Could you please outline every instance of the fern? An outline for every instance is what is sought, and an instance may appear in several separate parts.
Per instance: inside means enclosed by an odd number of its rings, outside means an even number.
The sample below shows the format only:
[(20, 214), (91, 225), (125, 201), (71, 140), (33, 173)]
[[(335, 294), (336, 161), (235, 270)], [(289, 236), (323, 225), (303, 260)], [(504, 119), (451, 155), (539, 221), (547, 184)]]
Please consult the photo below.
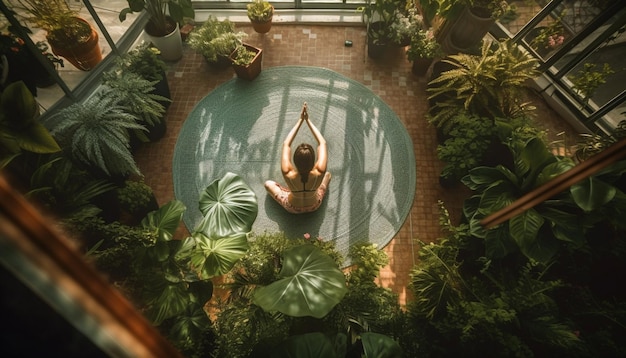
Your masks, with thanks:
[(536, 70), (537, 62), (532, 57), (518, 49), (515, 44), (509, 41), (490, 43), (484, 41), (480, 55), (462, 54), (451, 55), (442, 61), (452, 66), (451, 70), (445, 71), (429, 83), (429, 99), (437, 102), (431, 107), (429, 122), (433, 124), (447, 132), (451, 125), (448, 121), (462, 109), (475, 113), (488, 113), (493, 117), (517, 117), (534, 109), (528, 103), (520, 102), (526, 82), (539, 74)]
[(126, 72), (115, 72), (111, 71), (104, 74), (104, 79), (103, 83), (107, 86), (103, 88), (103, 95), (113, 97), (119, 104), (128, 108), (130, 113), (136, 116), (140, 121), (152, 126), (162, 122), (165, 108), (160, 102), (169, 102), (170, 100), (162, 96), (153, 93), (154, 87), (159, 81), (149, 81), (134, 73)]
[(128, 112), (126, 107), (122, 106), (117, 99), (110, 96), (103, 95), (105, 91), (101, 88), (82, 103), (76, 103), (59, 111), (50, 117), (46, 122), (52, 134), (65, 150), (69, 150), (72, 158), (84, 164), (98, 168), (108, 175), (116, 175), (141, 174), (130, 151), (129, 136), (128, 130), (146, 130), (143, 126), (136, 122), (137, 118)]

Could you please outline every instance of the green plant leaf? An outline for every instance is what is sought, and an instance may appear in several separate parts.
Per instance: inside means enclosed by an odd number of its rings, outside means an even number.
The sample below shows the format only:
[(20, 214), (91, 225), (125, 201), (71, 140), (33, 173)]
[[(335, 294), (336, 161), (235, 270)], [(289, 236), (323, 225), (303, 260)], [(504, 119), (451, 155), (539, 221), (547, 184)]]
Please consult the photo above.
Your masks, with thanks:
[(256, 195), (244, 181), (238, 175), (228, 172), (222, 178), (214, 181), (201, 193), (199, 201), (199, 209), (205, 217), (195, 230), (202, 232), (207, 236), (213, 238), (225, 237), (237, 233), (245, 233), (249, 232), (258, 213), (258, 207)]
[(189, 302), (189, 294), (185, 283), (180, 282), (173, 284), (169, 283), (164, 285), (161, 292), (152, 303), (152, 308), (149, 314), (154, 324), (158, 325), (166, 319), (177, 315), (185, 311)]
[(21, 149), (35, 153), (55, 153), (60, 151), (61, 149), (58, 144), (47, 129), (41, 124), (37, 122), (33, 122), (29, 126), (18, 132), (14, 132), (14, 137)]
[(330, 338), (320, 332), (315, 332), (306, 334), (292, 336), (282, 342), (275, 348), (271, 350), (270, 357), (275, 358), (316, 358), (320, 357), (329, 358), (339, 358), (334, 349), (334, 345)]
[(397, 358), (402, 357), (403, 353), (400, 344), (388, 336), (372, 332), (366, 332), (361, 335), (361, 338), (365, 358)]
[(39, 107), (34, 97), (23, 81), (18, 81), (10, 84), (3, 90), (0, 96), (0, 109), (3, 118), (4, 124), (8, 127), (19, 131), (32, 125), (39, 113)]
[(552, 231), (556, 239), (572, 243), (574, 248), (579, 248), (585, 243), (585, 233), (583, 224), (578, 215), (568, 213), (563, 211), (548, 207), (543, 207), (541, 210), (541, 215), (552, 223)]
[(597, 209), (609, 202), (614, 198), (617, 190), (613, 185), (608, 184), (601, 180), (594, 177), (590, 177), (570, 187), (570, 192), (576, 204), (586, 212), (589, 212)]
[(535, 209), (531, 208), (515, 216), (509, 220), (509, 230), (512, 237), (521, 249), (532, 244), (532, 243), (536, 238), (541, 227), (544, 224), (545, 220)]
[(172, 200), (155, 211), (148, 213), (146, 217), (142, 220), (141, 224), (143, 228), (153, 231), (156, 231), (160, 240), (169, 241), (173, 239), (175, 232), (179, 226), (186, 208), (182, 202), (178, 200)]
[(332, 258), (313, 245), (305, 244), (285, 250), (283, 254), (283, 265), (279, 275), (281, 279), (263, 287), (257, 288), (253, 297), (253, 303), (261, 307), (267, 312), (278, 311), (287, 315), (295, 317), (311, 316), (320, 319), (330, 312), (335, 305), (341, 301), (347, 291), (344, 274), (340, 271)]
[(185, 251), (190, 260), (192, 270), (195, 271), (200, 279), (207, 279), (227, 273), (241, 257), (245, 254), (248, 249), (247, 235), (244, 233), (238, 233), (217, 239), (210, 238), (200, 232), (196, 232), (191, 236), (185, 239), (177, 257), (185, 257)]

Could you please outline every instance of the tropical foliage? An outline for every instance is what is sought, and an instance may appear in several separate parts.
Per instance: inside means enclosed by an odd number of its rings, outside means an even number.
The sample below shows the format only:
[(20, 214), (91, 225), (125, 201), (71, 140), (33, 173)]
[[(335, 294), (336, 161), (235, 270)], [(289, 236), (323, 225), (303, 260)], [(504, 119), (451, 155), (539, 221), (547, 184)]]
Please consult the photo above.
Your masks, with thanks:
[(462, 54), (451, 55), (441, 61), (451, 67), (430, 82), (427, 90), (431, 93), (428, 98), (434, 102), (429, 111), (429, 122), (441, 128), (447, 133), (450, 129), (450, 119), (461, 110), (494, 118), (515, 118), (526, 114), (534, 108), (523, 101), (526, 82), (537, 75), (536, 69), (537, 63), (530, 55), (521, 51), (512, 41), (490, 43), (484, 42), (480, 55)]
[(247, 234), (256, 218), (257, 204), (255, 195), (240, 177), (232, 173), (228, 173), (223, 177), (214, 181), (206, 188), (208, 195), (200, 199), (200, 205), (211, 219), (203, 221), (193, 232), (191, 236), (183, 240), (175, 240), (175, 233), (179, 226), (186, 208), (180, 201), (174, 200), (147, 215), (141, 222), (142, 238), (131, 240), (126, 237), (114, 237), (115, 242), (109, 243), (92, 254), (100, 267), (117, 269), (130, 266), (130, 273), (116, 277), (123, 277), (119, 284), (136, 299), (151, 321), (162, 329), (182, 351), (192, 355), (208, 353), (201, 350), (210, 347), (211, 322), (203, 308), (213, 294), (212, 278), (227, 271), (248, 251)]
[(23, 151), (27, 151), (35, 153), (54, 153), (62, 150), (49, 132), (38, 120), (39, 112), (39, 105), (22, 80), (10, 84), (4, 89), (0, 95), (0, 169), (9, 163), (12, 159)]
[(447, 211), (442, 207), (441, 221), (447, 236), (436, 243), (423, 243), (420, 249), (420, 265), (416, 266), (411, 275), (416, 300), (410, 304), (409, 309), (415, 324), (429, 340), (428, 344), (421, 347), (420, 353), (424, 356), (457, 355), (477, 356), (495, 352), (504, 356), (532, 356), (541, 352), (575, 352), (580, 342), (571, 324), (563, 318), (552, 295), (564, 283), (544, 278), (548, 266), (527, 262), (490, 260), (482, 255), (480, 241), (473, 237), (466, 225), (452, 226)]
[(130, 141), (129, 130), (146, 130), (143, 126), (137, 123), (136, 117), (128, 112), (127, 108), (120, 102), (120, 97), (107, 95), (108, 91), (101, 88), (84, 101), (73, 104), (57, 112), (46, 119), (45, 125), (49, 128), (51, 133), (70, 157), (88, 167), (97, 168), (107, 175), (118, 175), (141, 174), (130, 151)]
[[(224, 305), (220, 306), (215, 326), (218, 339), (217, 357), (249, 356), (254, 357), (270, 356), (280, 357), (292, 355), (307, 357), (312, 353), (330, 357), (346, 357), (359, 352), (373, 357), (378, 350), (397, 353), (400, 349), (393, 337), (399, 332), (403, 315), (394, 294), (376, 285), (374, 281), (380, 269), (387, 261), (387, 256), (371, 244), (356, 245), (350, 254), (355, 265), (350, 274), (345, 274), (338, 270), (338, 266), (343, 260), (332, 243), (310, 238), (307, 233), (303, 239), (289, 239), (280, 234), (267, 234), (253, 237), (248, 253), (237, 263), (229, 275), (230, 295)], [(375, 335), (369, 331), (382, 333)]]

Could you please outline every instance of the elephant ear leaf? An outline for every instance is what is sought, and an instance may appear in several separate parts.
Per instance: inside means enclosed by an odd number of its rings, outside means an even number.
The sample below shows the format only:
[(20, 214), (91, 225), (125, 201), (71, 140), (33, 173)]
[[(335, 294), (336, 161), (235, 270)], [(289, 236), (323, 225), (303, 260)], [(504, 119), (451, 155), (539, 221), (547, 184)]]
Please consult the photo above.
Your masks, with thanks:
[(192, 270), (197, 273), (200, 279), (207, 279), (227, 273), (241, 257), (245, 254), (248, 249), (247, 235), (244, 233), (239, 233), (217, 239), (210, 238), (200, 232), (196, 232), (190, 237), (184, 240), (181, 249), (176, 255), (178, 260), (189, 257)]
[(205, 218), (202, 221), (196, 229), (196, 231), (202, 232), (207, 236), (213, 238), (225, 237), (237, 233), (246, 233), (250, 231), (258, 213), (258, 205), (256, 196), (247, 184), (237, 175), (229, 172), (222, 178), (214, 181), (201, 193), (199, 203), (199, 208)]
[(148, 213), (146, 217), (142, 220), (141, 224), (143, 228), (156, 232), (160, 241), (171, 241), (182, 219), (182, 217), (186, 209), (185, 205), (180, 201), (176, 200), (172, 200), (155, 211)]
[(576, 204), (586, 212), (589, 212), (599, 208), (613, 199), (616, 193), (616, 188), (612, 185), (605, 183), (605, 182), (594, 177), (590, 177), (572, 186), (570, 189), (571, 194)]
[(401, 358), (403, 355), (402, 349), (398, 343), (390, 337), (380, 334), (372, 332), (366, 332), (361, 335), (361, 339), (365, 358)]
[(347, 291), (344, 274), (340, 271), (332, 258), (313, 245), (307, 244), (294, 247), (284, 251), (283, 264), (280, 274), (281, 279), (256, 290), (253, 297), (253, 303), (261, 307), (266, 311), (277, 311), (293, 317), (311, 316), (317, 318), (321, 318), (328, 314), (336, 304), (340, 302)]

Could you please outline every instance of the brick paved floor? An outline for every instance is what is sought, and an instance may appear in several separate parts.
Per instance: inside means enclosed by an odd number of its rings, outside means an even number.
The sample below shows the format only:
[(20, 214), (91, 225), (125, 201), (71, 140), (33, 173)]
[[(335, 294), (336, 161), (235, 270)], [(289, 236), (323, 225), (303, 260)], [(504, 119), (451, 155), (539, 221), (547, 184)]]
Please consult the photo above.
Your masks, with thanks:
[[(416, 160), (416, 190), (413, 207), (408, 218), (393, 240), (384, 249), (390, 258), (390, 264), (381, 271), (380, 283), (398, 293), (401, 303), (405, 303), (408, 295), (409, 272), (417, 260), (416, 254), (418, 246), (417, 239), (428, 242), (435, 240), (440, 236), (438, 221), (438, 200), (442, 200), (451, 212), (453, 220), (458, 220), (463, 198), (468, 194), (463, 187), (443, 188), (439, 185), (438, 177), (442, 164), (436, 157), (437, 142), (434, 128), (426, 122), (425, 117), (428, 107), (426, 99), (426, 79), (414, 76), (411, 72), (411, 66), (401, 48), (391, 51), (386, 58), (376, 61), (367, 58), (365, 46), (365, 32), (363, 27), (343, 26), (275, 25), (267, 35), (255, 34), (249, 26), (242, 24), (237, 28), (250, 34), (246, 41), (264, 49), (264, 67), (291, 65), (304, 65), (325, 67), (362, 83), (383, 99), (395, 112), (405, 125), (413, 141)], [(137, 151), (136, 157), (147, 184), (152, 187), (161, 206), (174, 198), (172, 171), (172, 158), (178, 134), (188, 114), (197, 102), (218, 86), (234, 76), (233, 69), (213, 70), (202, 57), (186, 47), (184, 57), (176, 63), (171, 64), (167, 73), (173, 99), (167, 114), (167, 135), (157, 142), (145, 145)], [(540, 122), (548, 128), (551, 135), (564, 131), (571, 134), (575, 132), (537, 97), (534, 100)], [(188, 234), (182, 225), (178, 234), (181, 238)], [(344, 47), (345, 39), (353, 42), (353, 47)]]

